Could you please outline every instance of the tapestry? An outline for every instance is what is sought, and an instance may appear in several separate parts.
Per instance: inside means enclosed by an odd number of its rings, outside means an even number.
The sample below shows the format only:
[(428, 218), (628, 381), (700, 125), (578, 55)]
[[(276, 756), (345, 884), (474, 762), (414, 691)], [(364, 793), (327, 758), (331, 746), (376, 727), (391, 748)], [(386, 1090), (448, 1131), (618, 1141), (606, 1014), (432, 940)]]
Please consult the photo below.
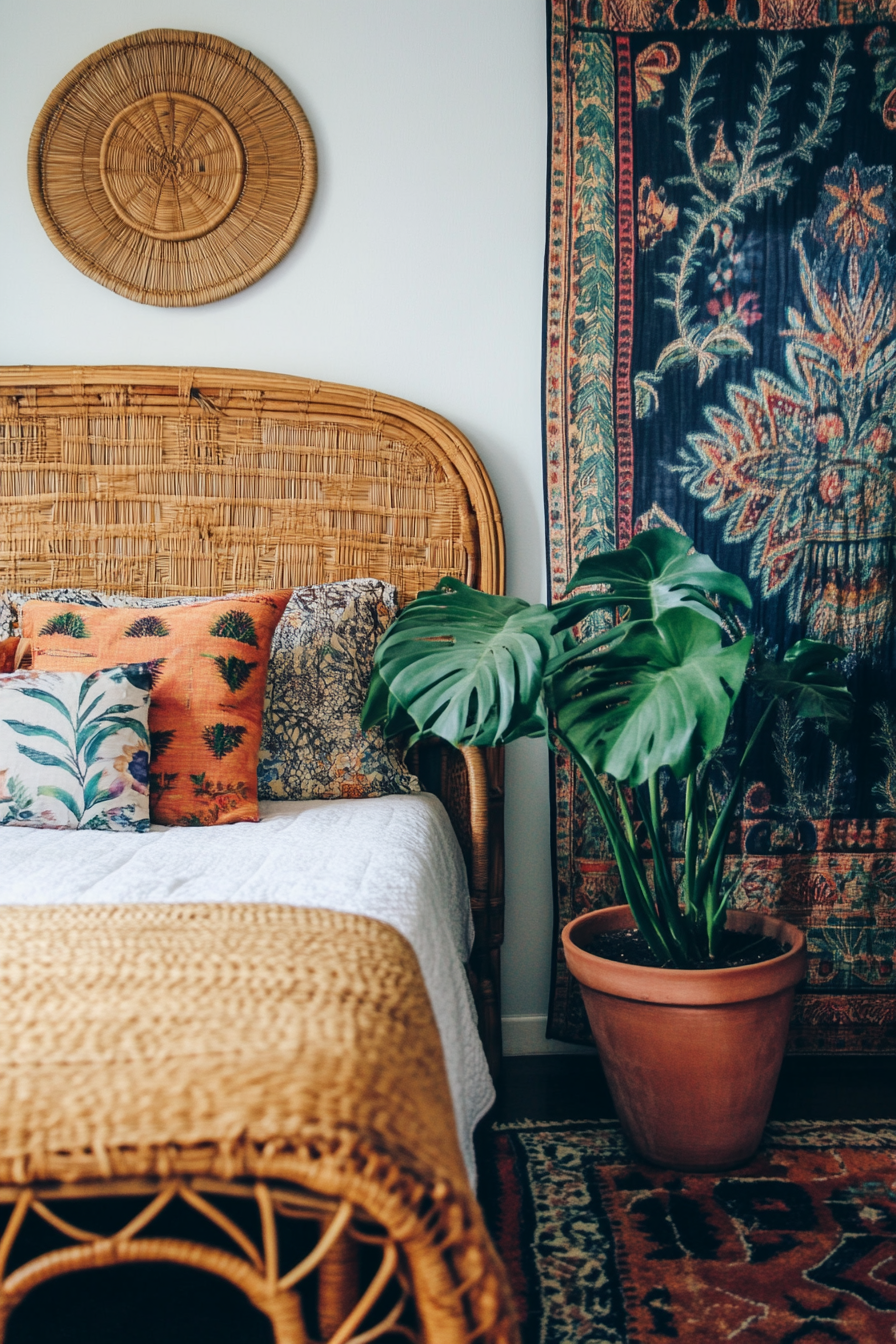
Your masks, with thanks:
[[(896, 572), (896, 0), (606, 0), (551, 0), (551, 113), (545, 360), (546, 491), (551, 594), (557, 601), (582, 557), (623, 544), (647, 525), (674, 526), (747, 584), (755, 599), (749, 627), (762, 632), (772, 654), (802, 637), (831, 639), (849, 650), (844, 666), (857, 706), (850, 741), (842, 748), (782, 705), (752, 761), (726, 863), (733, 906), (759, 907), (807, 928), (811, 973), (798, 999), (789, 1049), (798, 1052), (896, 1052), (896, 649), (893, 589)], [(558, 755), (554, 765), (556, 930), (582, 911), (623, 900), (596, 812), (567, 758)], [(578, 989), (568, 975), (557, 939), (548, 1035), (577, 1043), (591, 1040)]]
[(681, 1174), (642, 1164), (626, 1144), (615, 1121), (528, 1122), (494, 1126), (488, 1171), (483, 1167), (483, 1203), (491, 1231), (513, 1287), (523, 1344), (643, 1344), (676, 1338), (684, 1344), (720, 1344), (733, 1340), (751, 1344), (822, 1344), (892, 1344), (896, 1327), (896, 1207), (894, 1192), (896, 1130), (890, 1122), (771, 1123), (761, 1151), (748, 1165), (726, 1173)]

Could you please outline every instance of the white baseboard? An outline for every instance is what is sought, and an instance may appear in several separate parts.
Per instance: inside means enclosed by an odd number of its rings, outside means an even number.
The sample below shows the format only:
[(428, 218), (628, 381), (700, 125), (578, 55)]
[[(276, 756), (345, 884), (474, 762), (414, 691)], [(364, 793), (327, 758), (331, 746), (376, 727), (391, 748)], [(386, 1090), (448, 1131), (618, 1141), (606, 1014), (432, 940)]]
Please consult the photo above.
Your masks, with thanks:
[(547, 1054), (596, 1054), (595, 1048), (576, 1045), (546, 1038), (545, 1034), (547, 1023), (547, 1015), (519, 1015), (502, 1017), (503, 1055), (508, 1056), (540, 1055)]

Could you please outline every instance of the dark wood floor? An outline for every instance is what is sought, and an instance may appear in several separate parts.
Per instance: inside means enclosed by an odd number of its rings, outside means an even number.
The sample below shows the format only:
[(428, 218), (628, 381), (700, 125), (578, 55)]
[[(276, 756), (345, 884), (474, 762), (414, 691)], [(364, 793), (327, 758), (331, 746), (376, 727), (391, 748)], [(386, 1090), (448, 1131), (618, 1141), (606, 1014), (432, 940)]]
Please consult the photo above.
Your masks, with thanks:
[[(796, 1056), (785, 1059), (771, 1114), (772, 1119), (896, 1119), (896, 1056), (874, 1058), (850, 1056)], [(493, 1121), (611, 1118), (615, 1113), (597, 1057), (587, 1055), (548, 1055), (505, 1058), (495, 1107), (488, 1118)]]

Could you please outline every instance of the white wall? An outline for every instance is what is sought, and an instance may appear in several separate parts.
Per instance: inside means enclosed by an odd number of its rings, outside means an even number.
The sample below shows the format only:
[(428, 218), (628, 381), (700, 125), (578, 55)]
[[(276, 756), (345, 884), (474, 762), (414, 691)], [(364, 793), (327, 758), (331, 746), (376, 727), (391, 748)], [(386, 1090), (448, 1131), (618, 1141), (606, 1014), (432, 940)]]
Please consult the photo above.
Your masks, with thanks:
[[(540, 417), (542, 267), (544, 243), (546, 111), (544, 0), (187, 0), (5, 0), (0, 19), (0, 181), (3, 185), (0, 245), (0, 363), (116, 363), (203, 364), (271, 370), (378, 388), (429, 406), (455, 422), (475, 444), (495, 484), (506, 520), (510, 591), (534, 600), (543, 595), (544, 563)], [(25, 173), (31, 127), (52, 87), (81, 59), (110, 41), (152, 26), (211, 31), (253, 51), (287, 83), (306, 111), (316, 138), (320, 165), (319, 187), (307, 225), (287, 259), (247, 291), (221, 302), (194, 309), (158, 309), (124, 300), (83, 276), (49, 243), (31, 206)], [(527, 1018), (528, 1041), (536, 1040), (548, 993), (551, 919), (546, 748), (523, 742), (508, 751), (507, 872), (508, 912), (503, 1013)]]

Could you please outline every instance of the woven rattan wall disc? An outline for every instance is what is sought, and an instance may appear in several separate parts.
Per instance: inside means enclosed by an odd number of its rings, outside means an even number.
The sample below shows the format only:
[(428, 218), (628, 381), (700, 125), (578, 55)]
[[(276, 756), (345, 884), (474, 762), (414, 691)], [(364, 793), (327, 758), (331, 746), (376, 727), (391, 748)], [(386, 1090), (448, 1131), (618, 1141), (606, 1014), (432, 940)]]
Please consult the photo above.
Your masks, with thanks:
[(126, 224), (152, 238), (174, 241), (200, 237), (218, 226), (233, 209), (242, 192), (245, 179), (245, 162), (241, 143), (231, 124), (213, 106), (189, 95), (168, 93), (144, 98), (122, 110), (107, 129), (101, 148), (99, 167), (102, 183), (113, 209)]
[(214, 35), (154, 29), (111, 44), (82, 61), (52, 92), (33, 129), (29, 154), (29, 181), (33, 203), (47, 234), (64, 255), (86, 275), (127, 298), (159, 306), (186, 306), (213, 302), (250, 285), (280, 260), (296, 239), (308, 212), (316, 183), (316, 155), (311, 131), (300, 105), (276, 75), (250, 53)]

